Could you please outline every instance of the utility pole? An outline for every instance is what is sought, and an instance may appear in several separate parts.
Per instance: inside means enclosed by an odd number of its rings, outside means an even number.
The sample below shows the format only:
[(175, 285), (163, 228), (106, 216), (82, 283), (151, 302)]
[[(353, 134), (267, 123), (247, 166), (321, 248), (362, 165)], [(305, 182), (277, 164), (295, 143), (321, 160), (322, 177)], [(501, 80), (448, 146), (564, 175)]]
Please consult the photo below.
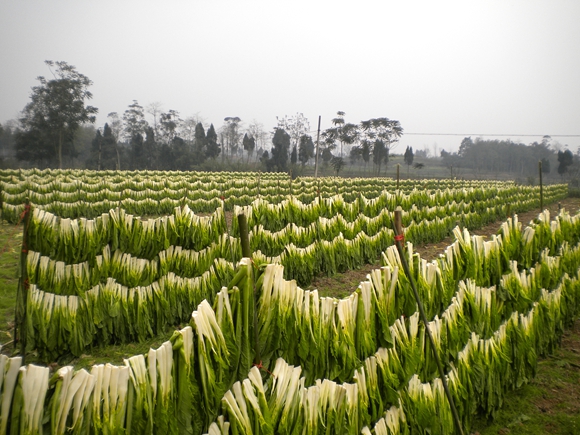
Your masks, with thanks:
[(317, 138), (316, 148), (315, 163), (315, 177), (316, 179), (318, 174), (319, 150), (319, 140), (320, 132), (321, 116), (319, 115), (318, 123)]

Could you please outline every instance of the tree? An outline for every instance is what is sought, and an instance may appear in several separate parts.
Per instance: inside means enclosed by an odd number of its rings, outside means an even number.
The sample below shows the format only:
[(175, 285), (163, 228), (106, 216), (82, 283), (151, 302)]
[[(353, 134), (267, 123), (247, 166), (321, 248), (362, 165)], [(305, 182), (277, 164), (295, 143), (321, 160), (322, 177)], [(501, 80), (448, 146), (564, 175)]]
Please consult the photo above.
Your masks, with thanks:
[(285, 130), (281, 128), (276, 128), (272, 140), (273, 146), (271, 150), (271, 157), (266, 162), (267, 171), (278, 172), (286, 172), (288, 169), (288, 152), (291, 142), (291, 138)]
[(389, 160), (389, 147), (385, 146), (385, 141), (378, 139), (376, 139), (373, 148), (373, 162), (377, 167), (377, 176), (380, 176), (381, 166), (383, 162), (387, 164)]
[[(92, 94), (88, 89), (92, 84), (91, 80), (86, 76), (78, 72), (75, 67), (63, 61), (45, 61), (55, 78), (49, 81), (43, 76), (38, 77), (40, 84), (32, 88), (31, 101), (25, 106), (20, 121), (23, 130), (16, 136), (17, 159), (22, 160), (28, 159), (33, 162), (44, 161), (49, 164), (56, 161), (61, 169), (63, 165), (63, 154), (68, 154), (71, 158), (75, 156), (73, 143), (76, 130), (83, 124), (96, 122), (95, 114), (99, 111), (96, 107), (85, 105), (85, 100), (92, 99)], [(56, 71), (52, 70), (56, 65)]]
[(398, 121), (383, 117), (384, 118), (375, 118), (360, 122), (363, 136), (363, 143), (374, 143), (373, 150), (373, 161), (378, 167), (378, 174), (380, 174), (380, 167), (383, 160), (387, 165), (390, 150), (403, 134), (403, 129)]
[(185, 140), (186, 142), (193, 143), (195, 142), (195, 136), (197, 125), (200, 123), (204, 130), (205, 135), (205, 130), (203, 118), (196, 114), (197, 115), (188, 117), (180, 123), (180, 132), (179, 136)]
[(412, 147), (407, 146), (404, 156), (404, 161), (407, 165), (408, 167), (408, 171), (407, 171), (409, 174), (409, 169), (412, 164), (413, 164), (414, 156), (413, 150)]
[[(146, 151), (146, 147), (145, 143), (144, 139), (142, 135), (138, 133), (134, 135), (131, 139), (129, 146), (130, 146), (131, 164), (131, 169), (144, 169), (147, 167), (146, 158), (147, 160)], [(152, 134), (154, 130), (149, 127), (146, 131), (147, 139), (151, 139), (153, 137), (148, 135), (150, 129)], [(150, 143), (148, 143), (147, 147), (150, 147)]]
[(336, 176), (338, 176), (341, 169), (344, 167), (345, 163), (343, 158), (341, 157), (333, 157), (331, 161), (331, 165), (333, 168), (335, 172)]
[(242, 141), (244, 150), (246, 150), (247, 154), (247, 161), (248, 163), (250, 157), (253, 153), (256, 145), (256, 142), (253, 136), (249, 135), (245, 133)]
[[(145, 140), (143, 144), (143, 154), (135, 163), (137, 169), (153, 169), (158, 167), (157, 163), (158, 151), (158, 145), (155, 138), (155, 133), (153, 128), (148, 126), (145, 132)], [(139, 137), (140, 135), (135, 136)]]
[(329, 147), (326, 147), (322, 150), (321, 155), (323, 162), (325, 166), (328, 165), (334, 156), (332, 153), (333, 147), (331, 146), (327, 146)]
[(350, 157), (351, 165), (353, 165), (357, 163), (361, 158), (362, 160), (362, 150), (361, 146), (355, 146), (351, 148), (350, 153)]
[(144, 135), (149, 123), (145, 119), (144, 111), (142, 106), (140, 106), (137, 100), (133, 100), (133, 102), (123, 114), (123, 131), (125, 135), (125, 140), (130, 141), (133, 136), (139, 134)]
[(550, 173), (551, 168), (550, 167), (550, 160), (545, 158), (542, 158), (541, 161), (542, 165), (541, 167), (542, 173)]
[(278, 122), (278, 126), (277, 127), (282, 129), (290, 136), (292, 149), (294, 149), (294, 147), (298, 147), (300, 139), (303, 135), (308, 134), (310, 129), (310, 125), (308, 119), (301, 113), (297, 113), (295, 116), (289, 117), (285, 115), (284, 118), (280, 118), (276, 117)]
[(106, 161), (110, 169), (120, 170), (120, 155), (117, 143), (111, 128), (105, 123), (103, 134), (103, 148), (106, 153), (107, 160), (103, 159), (103, 161)]
[(108, 124), (105, 124), (103, 131), (97, 129), (94, 139), (92, 140), (91, 155), (86, 162), (86, 167), (92, 169), (100, 170), (107, 169), (118, 169), (120, 157), (118, 151), (117, 144), (112, 131)]
[(116, 141), (118, 142), (122, 140), (123, 125), (123, 121), (119, 116), (117, 112), (112, 112), (107, 115), (108, 122), (107, 122), (109, 126)]
[[(224, 124), (221, 129), (222, 136), (223, 138), (222, 143), (227, 150), (230, 156), (233, 156), (233, 154), (237, 153), (240, 141), (242, 137), (241, 133), (239, 132), (241, 121), (240, 117), (225, 117), (224, 120)], [(222, 153), (222, 157), (224, 156)]]
[(159, 126), (160, 122), (160, 117), (162, 113), (162, 104), (159, 102), (153, 102), (148, 105), (146, 109), (147, 113), (151, 115), (153, 119), (153, 125), (152, 127), (154, 131), (156, 137), (160, 136)]
[(247, 130), (250, 135), (255, 139), (256, 145), (256, 149), (265, 149), (269, 141), (270, 136), (269, 132), (264, 131), (262, 124), (254, 120), (249, 126)]
[(298, 161), (297, 154), (297, 147), (295, 144), (292, 148), (291, 154), (290, 157), (290, 161), (292, 165), (296, 165), (297, 161)]
[(198, 122), (195, 127), (194, 142), (194, 153), (197, 163), (202, 163), (206, 158), (206, 135), (205, 130), (202, 123)]
[(0, 160), (10, 157), (13, 155), (15, 139), (16, 132), (18, 131), (17, 126), (17, 120), (10, 120), (0, 127)]
[[(102, 149), (103, 137), (99, 128), (96, 133), (95, 137), (92, 142), (92, 156), (86, 163), (87, 169), (92, 169), (101, 170)], [(96, 168), (95, 165), (95, 160), (96, 162)]]
[(205, 154), (207, 158), (215, 159), (221, 152), (221, 148), (217, 141), (217, 135), (213, 124), (211, 124), (207, 132), (206, 139), (206, 147)]
[(312, 137), (308, 135), (303, 135), (300, 139), (298, 151), (298, 159), (302, 164), (303, 166), (307, 163), (309, 159), (314, 157), (315, 150), (315, 146), (313, 142)]
[(159, 127), (156, 133), (157, 141), (167, 145), (171, 145), (177, 136), (177, 131), (182, 121), (179, 117), (179, 112), (174, 110), (170, 110), (166, 113), (160, 113)]
[(194, 163), (192, 150), (183, 139), (176, 135), (172, 140), (171, 147), (173, 160), (171, 169), (175, 169), (183, 171), (191, 170), (191, 167)]
[(557, 171), (561, 176), (566, 172), (568, 171), (568, 167), (572, 165), (573, 163), (573, 155), (571, 151), (567, 149), (568, 150), (562, 151), (558, 151), (558, 159), (559, 165)]
[(345, 123), (344, 116), (346, 112), (339, 111), (337, 113), (337, 117), (330, 120), (334, 126), (322, 132), (323, 141), (328, 145), (326, 146), (334, 145), (338, 142), (340, 145), (340, 157), (343, 157), (343, 145), (352, 145), (359, 139), (360, 133), (359, 126), (351, 123)]
[(365, 163), (365, 171), (367, 168), (369, 160), (370, 162), (370, 157), (372, 148), (372, 144), (370, 140), (364, 140), (362, 141), (361, 142), (361, 154), (362, 158)]

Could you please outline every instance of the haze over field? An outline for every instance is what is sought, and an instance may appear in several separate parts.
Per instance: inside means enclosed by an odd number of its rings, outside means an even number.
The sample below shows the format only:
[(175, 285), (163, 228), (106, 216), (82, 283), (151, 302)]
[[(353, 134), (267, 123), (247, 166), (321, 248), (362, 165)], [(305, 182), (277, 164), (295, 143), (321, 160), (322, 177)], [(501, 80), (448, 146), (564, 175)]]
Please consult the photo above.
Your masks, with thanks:
[[(0, 3), (0, 58), (4, 67), (0, 73), (0, 124), (15, 118), (29, 101), (31, 87), (37, 84), (36, 76), (53, 77), (43, 60), (65, 60), (93, 81), (91, 104), (100, 108), (96, 126), (103, 127), (108, 112), (122, 113), (134, 99), (144, 106), (158, 101), (164, 110), (176, 109), (183, 118), (196, 115), (219, 127), (225, 117), (237, 116), (247, 125), (257, 119), (269, 132), (276, 124), (276, 118), (301, 112), (309, 119), (313, 134), (320, 114), (324, 130), (338, 111), (346, 112), (345, 121), (355, 123), (368, 118), (383, 117), (399, 120), (406, 133), (394, 152), (403, 153), (406, 147), (457, 150), (464, 135), (494, 134), (525, 143), (540, 141), (544, 134), (575, 152), (580, 143), (578, 119), (580, 112), (580, 25), (580, 2), (575, 0), (453, 1), (298, 1), (286, 2), (260, 0), (166, 1), (135, 0), (90, 2), (24, 0)], [(456, 136), (416, 135), (411, 133), (457, 134)]]

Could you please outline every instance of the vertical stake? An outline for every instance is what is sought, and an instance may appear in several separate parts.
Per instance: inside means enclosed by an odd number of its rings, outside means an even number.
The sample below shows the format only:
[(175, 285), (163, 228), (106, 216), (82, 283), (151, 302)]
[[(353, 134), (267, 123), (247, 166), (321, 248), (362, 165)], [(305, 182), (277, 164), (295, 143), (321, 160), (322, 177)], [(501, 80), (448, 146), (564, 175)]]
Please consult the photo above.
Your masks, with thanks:
[(402, 208), (401, 206), (397, 206), (397, 207), (394, 214), (394, 218), (395, 234), (403, 234), (402, 219)]
[(15, 314), (14, 338), (14, 346), (20, 341), (20, 351), (22, 358), (22, 364), (25, 365), (25, 360), (27, 340), (26, 314), (29, 285), (27, 271), (28, 237), (28, 232), (30, 217), (30, 202), (28, 196), (25, 201), (25, 206), (22, 217), (23, 223), (23, 231), (22, 246), (20, 256), (20, 274), (17, 292), (17, 298)]
[(397, 172), (396, 170), (397, 178), (397, 190), (399, 190), (400, 176), (400, 165), (398, 162), (397, 167)]
[(319, 141), (320, 131), (321, 117), (319, 114), (318, 123), (317, 138), (316, 147), (315, 166), (315, 177), (316, 179), (318, 175), (319, 157)]
[(251, 255), (249, 239), (249, 233), (247, 219), (246, 215), (243, 213), (238, 214), (238, 222), (242, 251), (242, 256), (244, 257), (251, 258)]
[(541, 159), (538, 163), (539, 171), (539, 175), (540, 195), (540, 211), (543, 211), (544, 207), (543, 206), (543, 190), (542, 171), (542, 164)]

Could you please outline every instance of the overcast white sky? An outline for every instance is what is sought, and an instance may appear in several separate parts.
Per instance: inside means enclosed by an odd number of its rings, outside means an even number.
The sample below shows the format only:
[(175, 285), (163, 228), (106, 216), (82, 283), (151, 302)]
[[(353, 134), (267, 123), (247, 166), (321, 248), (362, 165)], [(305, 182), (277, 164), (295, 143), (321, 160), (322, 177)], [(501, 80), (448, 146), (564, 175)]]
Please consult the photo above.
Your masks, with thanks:
[[(404, 146), (457, 149), (463, 136), (418, 136), (409, 133), (506, 134), (513, 140), (529, 143), (546, 135), (580, 135), (580, 0), (462, 0), (458, 1), (312, 0), (277, 1), (273, 0), (113, 0), (90, 1), (68, 0), (0, 0), (0, 123), (17, 117), (27, 102), (38, 75), (51, 76), (43, 60), (64, 60), (93, 80), (91, 104), (99, 108), (97, 127), (103, 127), (109, 112), (121, 113), (136, 99), (143, 106), (158, 101), (164, 110), (175, 109), (184, 118), (196, 115), (219, 128), (227, 116), (239, 116), (246, 125), (257, 119), (269, 132), (276, 124), (276, 118), (301, 112), (308, 118), (313, 131), (321, 114), (323, 130), (339, 110), (346, 112), (346, 121), (354, 123), (379, 116), (399, 120), (406, 133), (394, 152), (404, 152)], [(562, 144), (568, 144), (574, 152), (580, 144), (580, 137), (553, 137)]]

